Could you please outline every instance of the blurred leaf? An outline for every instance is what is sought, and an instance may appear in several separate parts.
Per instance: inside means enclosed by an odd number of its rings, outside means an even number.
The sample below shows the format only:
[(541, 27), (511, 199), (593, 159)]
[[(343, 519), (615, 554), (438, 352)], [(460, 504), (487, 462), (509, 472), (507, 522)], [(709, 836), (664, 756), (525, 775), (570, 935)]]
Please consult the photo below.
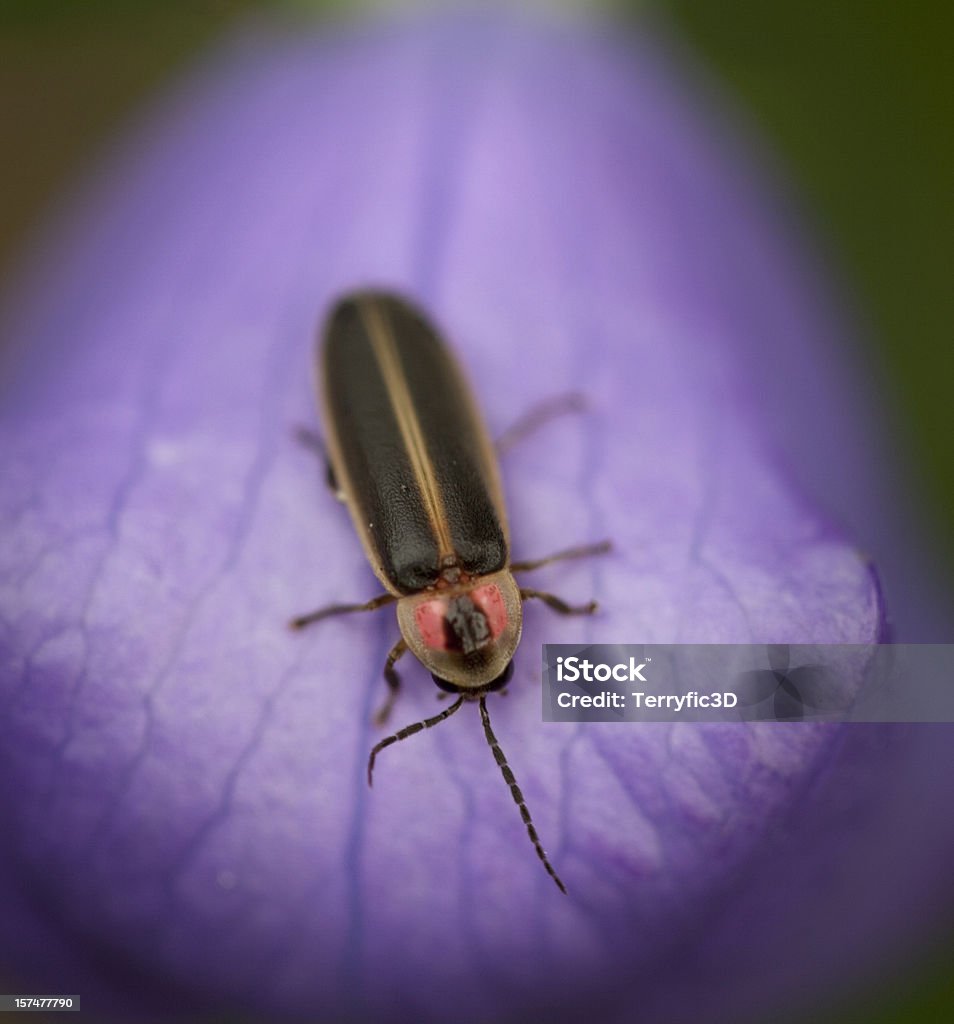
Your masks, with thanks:
[[(949, 51), (954, 21), (950, 4), (895, 5), (846, 0), (835, 5), (819, 0), (762, 4), (739, 0), (708, 4), (663, 0), (657, 5), (666, 10), (756, 119), (792, 169), (801, 192), (828, 230), (840, 257), (839, 273), (852, 275), (861, 308), (872, 321), (873, 361), (884, 383), (885, 412), (912, 457), (921, 487), (931, 501), (949, 557), (954, 556), (954, 412), (947, 387), (954, 376), (954, 347), (950, 343), (950, 325), (954, 320), (954, 295), (949, 272), (954, 263), (954, 206), (948, 197), (954, 176), (954, 98)], [(632, 11), (647, 5), (633, 2), (622, 5)]]

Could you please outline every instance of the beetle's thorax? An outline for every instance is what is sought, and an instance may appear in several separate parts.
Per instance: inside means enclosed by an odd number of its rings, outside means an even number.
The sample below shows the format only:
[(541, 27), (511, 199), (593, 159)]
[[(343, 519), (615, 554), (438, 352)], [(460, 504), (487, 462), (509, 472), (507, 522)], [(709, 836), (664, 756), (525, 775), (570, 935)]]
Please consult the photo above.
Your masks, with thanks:
[(519, 589), (509, 569), (482, 576), (471, 576), (457, 566), (447, 566), (433, 585), (419, 593), (400, 598), (396, 612), (402, 634), (410, 649), (433, 674), (464, 691), (482, 688), (503, 674), (518, 644), (522, 627), (522, 610)]

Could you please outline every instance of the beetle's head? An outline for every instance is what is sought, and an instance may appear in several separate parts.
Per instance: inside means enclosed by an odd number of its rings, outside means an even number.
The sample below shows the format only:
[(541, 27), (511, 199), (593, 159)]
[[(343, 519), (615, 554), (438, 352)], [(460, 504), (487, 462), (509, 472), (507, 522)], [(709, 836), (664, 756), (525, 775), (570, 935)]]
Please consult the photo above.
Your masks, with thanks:
[(401, 632), (409, 648), (433, 675), (437, 683), (444, 689), (472, 696), (503, 686), (509, 677), (511, 659), (520, 639), (522, 627), (522, 608), (519, 588), (508, 569), (487, 575), (468, 579), (446, 588), (429, 590), (399, 599), (397, 615)]

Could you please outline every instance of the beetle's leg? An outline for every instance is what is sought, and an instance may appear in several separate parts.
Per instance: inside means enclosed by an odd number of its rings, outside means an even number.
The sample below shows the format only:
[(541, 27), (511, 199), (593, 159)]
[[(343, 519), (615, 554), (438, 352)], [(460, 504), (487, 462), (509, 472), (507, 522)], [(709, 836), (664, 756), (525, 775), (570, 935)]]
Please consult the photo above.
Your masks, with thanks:
[(581, 606), (572, 606), (552, 594), (528, 588), (520, 588), (520, 595), (525, 600), (534, 598), (542, 600), (547, 606), (562, 615), (585, 615), (594, 613), (598, 607), (596, 600)]
[(294, 629), (300, 629), (313, 623), (336, 615), (362, 611), (371, 611), (396, 601), (397, 597), (391, 594), (382, 594), (364, 603), (356, 604), (346, 604), (330, 605), (307, 614), (290, 620), (289, 626)]
[(570, 548), (541, 559), (510, 563), (510, 569), (515, 572), (533, 570), (558, 561), (581, 558), (608, 553), (612, 546), (610, 541), (606, 540), (598, 543)]
[(299, 444), (307, 448), (323, 459), (327, 459), (324, 444), (320, 435), (315, 431), (302, 425), (297, 425), (294, 429), (294, 435)]
[(339, 501), (344, 501), (344, 495), (338, 484), (331, 462), (328, 456), (321, 436), (309, 428), (300, 425), (295, 428), (295, 436), (298, 441), (324, 461), (327, 486)]
[(389, 691), (385, 701), (375, 714), (374, 721), (376, 725), (383, 726), (387, 720), (400, 690), (400, 676), (394, 668), (394, 664), (407, 650), (407, 642), (402, 638), (392, 647), (387, 657), (383, 673)]
[(563, 415), (573, 412), (582, 412), (585, 408), (585, 399), (581, 393), (571, 392), (542, 401), (530, 409), (505, 431), (496, 441), (496, 450), (499, 455), (503, 455), (524, 438), (549, 421)]

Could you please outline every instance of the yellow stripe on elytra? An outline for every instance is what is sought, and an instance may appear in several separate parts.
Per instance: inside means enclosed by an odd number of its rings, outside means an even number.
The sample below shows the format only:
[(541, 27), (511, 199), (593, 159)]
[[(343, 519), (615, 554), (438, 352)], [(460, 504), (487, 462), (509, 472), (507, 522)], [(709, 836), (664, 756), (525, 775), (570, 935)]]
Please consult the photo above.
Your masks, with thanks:
[(414, 476), (418, 483), (426, 513), (436, 536), (442, 559), (454, 553), (446, 522), (445, 509), (436, 478), (434, 467), (426, 448), (420, 424), (409, 390), (407, 380), (401, 365), (393, 335), (379, 306), (372, 301), (362, 301), (359, 307), (398, 425)]

